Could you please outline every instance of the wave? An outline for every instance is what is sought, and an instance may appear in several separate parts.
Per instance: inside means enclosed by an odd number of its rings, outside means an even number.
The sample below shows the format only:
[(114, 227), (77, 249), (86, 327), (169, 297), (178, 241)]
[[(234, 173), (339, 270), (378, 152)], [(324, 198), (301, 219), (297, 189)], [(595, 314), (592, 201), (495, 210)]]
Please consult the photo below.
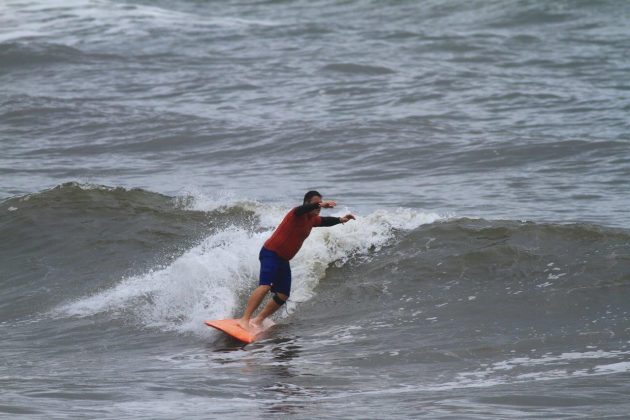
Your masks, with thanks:
[[(47, 259), (54, 265), (73, 264), (70, 272), (84, 265), (90, 276), (83, 278), (77, 293), (74, 279), (59, 274), (61, 304), (57, 313), (73, 316), (91, 316), (105, 313), (133, 318), (142, 325), (186, 332), (203, 332), (202, 319), (234, 315), (241, 305), (240, 299), (256, 284), (259, 248), (287, 211), (287, 207), (241, 200), (229, 195), (209, 197), (193, 192), (177, 197), (170, 197), (144, 190), (73, 183), (67, 183), (42, 192), (9, 199), (0, 203), (0, 212), (7, 221), (2, 235), (11, 238), (9, 259), (19, 260), (37, 255)], [(408, 230), (440, 219), (439, 215), (403, 209), (392, 211), (376, 211), (351, 223), (331, 229), (315, 229), (299, 256), (293, 260), (294, 286), (289, 312), (294, 310), (296, 302), (306, 301), (314, 296), (314, 290), (331, 265), (343, 266), (354, 256), (367, 256), (390, 242), (399, 230)], [(137, 274), (121, 274), (117, 267), (133, 265), (133, 259), (143, 259), (155, 252), (174, 253), (170, 261), (155, 264)], [(15, 295), (50, 279), (42, 279), (39, 272), (34, 272), (29, 282), (18, 280), (6, 283), (3, 294), (12, 288)], [(18, 263), (12, 268), (13, 278), (20, 279), (24, 271)], [(341, 209), (331, 214), (343, 213), (349, 209)], [(77, 298), (68, 300), (67, 296), (78, 294)], [(183, 243), (188, 248), (178, 252)]]
[(622, 290), (630, 285), (630, 258), (626, 258), (630, 251), (630, 232), (625, 229), (617, 229), (582, 223), (564, 224), (524, 222), (505, 220), (490, 220), (460, 218), (418, 227), (403, 237), (392, 247), (383, 251), (369, 268), (373, 274), (376, 267), (383, 267), (382, 274), (373, 277), (384, 277), (385, 271), (394, 265), (401, 273), (397, 287), (401, 290), (417, 287), (418, 281), (432, 283), (438, 286), (448, 284), (452, 286), (441, 291), (436, 300), (451, 301), (458, 299), (465, 300), (480, 293), (490, 300), (520, 295), (530, 297), (533, 303), (540, 295), (550, 300), (554, 295), (561, 300), (568, 294), (578, 294), (585, 291), (615, 288)]
[(63, 62), (74, 62), (78, 61), (82, 58), (83, 54), (80, 50), (65, 45), (43, 42), (5, 42), (0, 44), (0, 68), (15, 67), (26, 65), (43, 64)]
[[(286, 212), (286, 208), (258, 204), (255, 210), (258, 223), (255, 227), (246, 228), (233, 225), (215, 231), (170, 264), (139, 275), (123, 278), (113, 287), (61, 305), (55, 311), (61, 315), (85, 317), (105, 313), (116, 316), (129, 316), (142, 325), (167, 330), (207, 334), (208, 330), (203, 326), (203, 320), (211, 318), (223, 318), (237, 315), (247, 294), (256, 284), (259, 265), (257, 258), (259, 249)], [(394, 212), (377, 211), (354, 222), (332, 229), (315, 229), (300, 253), (292, 262), (294, 282), (291, 298), (285, 314), (293, 312), (297, 303), (311, 299), (320, 280), (325, 277), (327, 268), (332, 265), (344, 266), (351, 257), (367, 255), (387, 244), (399, 229), (407, 229), (438, 220), (440, 216), (401, 209)], [(199, 201), (193, 200), (187, 205), (199, 208)], [(239, 206), (225, 208), (233, 212)]]
[[(397, 307), (409, 322), (439, 323), (465, 316), (468, 321), (491, 322), (506, 330), (522, 324), (536, 325), (543, 336), (553, 323), (536, 313), (522, 313), (525, 308), (545, 302), (547, 314), (560, 322), (596, 318), (614, 332), (618, 327), (615, 316), (609, 316), (596, 301), (603, 295), (614, 293), (616, 298), (607, 302), (622, 307), (630, 283), (630, 232), (588, 224), (563, 224), (455, 218), (409, 209), (380, 209), (342, 226), (326, 229), (315, 229), (292, 263), (294, 286), (285, 316), (295, 313), (298, 306), (302, 316), (340, 319), (351, 325), (366, 318), (381, 316), (383, 307)], [(89, 317), (122, 318), (142, 327), (200, 335), (208, 334), (203, 319), (236, 316), (242, 308), (249, 291), (257, 284), (259, 248), (287, 211), (288, 206), (244, 200), (228, 194), (211, 198), (193, 191), (173, 198), (144, 190), (69, 183), (45, 191), (0, 202), (4, 252), (8, 277), (1, 289), (7, 305), (31, 308), (43, 304), (31, 296), (31, 302), (20, 297), (56, 281), (54, 299), (46, 302), (55, 317)], [(60, 270), (56, 277), (25, 269), (24, 262), (35, 257)], [(500, 320), (495, 319), (497, 310), (503, 314)], [(385, 317), (378, 322), (393, 323)], [(346, 213), (347, 208), (332, 213)]]
[(66, 183), (41, 192), (0, 201), (0, 252), (4, 275), (0, 282), (0, 288), (3, 298), (0, 310), (5, 317), (21, 317), (36, 308), (53, 304), (70, 296), (80, 296), (91, 290), (110, 287), (123, 277), (169, 262), (203, 239), (208, 234), (233, 225), (244, 227), (254, 225), (254, 214), (245, 208), (237, 206), (224, 208), (218, 206), (201, 211), (190, 207), (193, 201), (189, 196), (171, 197), (145, 190), (72, 183)]

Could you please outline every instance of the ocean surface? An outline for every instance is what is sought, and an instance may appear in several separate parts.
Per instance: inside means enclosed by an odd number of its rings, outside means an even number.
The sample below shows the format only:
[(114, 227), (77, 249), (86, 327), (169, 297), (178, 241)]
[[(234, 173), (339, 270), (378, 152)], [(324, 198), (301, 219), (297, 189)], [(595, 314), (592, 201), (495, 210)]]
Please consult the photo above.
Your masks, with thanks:
[[(627, 419), (630, 405), (630, 2), (578, 0), (281, 1), (1, 0), (0, 5), (0, 418), (67, 419), (347, 418), (504, 419), (508, 418)], [(288, 210), (311, 188), (339, 203), (323, 215), (356, 214), (356, 222), (314, 230), (292, 263), (293, 289), (289, 303), (274, 317), (277, 324), (261, 341), (244, 346), (205, 326), (203, 320), (238, 316), (257, 283), (259, 248)]]

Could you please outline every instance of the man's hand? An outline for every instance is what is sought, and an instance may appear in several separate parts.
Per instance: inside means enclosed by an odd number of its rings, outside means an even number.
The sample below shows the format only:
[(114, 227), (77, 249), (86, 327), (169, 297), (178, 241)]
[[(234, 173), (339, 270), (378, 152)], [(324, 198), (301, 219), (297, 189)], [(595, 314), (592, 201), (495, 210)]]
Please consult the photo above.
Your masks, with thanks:
[(336, 206), (336, 202), (334, 201), (324, 201), (320, 202), (320, 207), (323, 208), (333, 208)]
[(344, 216), (339, 218), (342, 223), (345, 223), (350, 220), (356, 220), (355, 216), (352, 215), (352, 214), (348, 214)]

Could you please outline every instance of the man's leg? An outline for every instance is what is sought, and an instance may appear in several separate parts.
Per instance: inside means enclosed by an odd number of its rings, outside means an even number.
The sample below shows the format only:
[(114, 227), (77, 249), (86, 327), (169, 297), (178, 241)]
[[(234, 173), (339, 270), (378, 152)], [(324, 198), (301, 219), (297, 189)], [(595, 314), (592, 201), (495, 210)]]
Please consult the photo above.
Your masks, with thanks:
[[(261, 327), (263, 320), (274, 313), (282, 306), (282, 302), (280, 304), (276, 302), (276, 299), (270, 299), (269, 301), (263, 309), (251, 322), (253, 324), (257, 327)], [(289, 296), (282, 293), (277, 293), (276, 297), (277, 296), (280, 300), (286, 302)]]
[(245, 329), (250, 329), (249, 321), (253, 313), (258, 307), (272, 286), (267, 285), (260, 285), (254, 290), (248, 300), (246, 309), (243, 315), (239, 320), (239, 325)]
[(251, 323), (256, 327), (261, 327), (263, 320), (274, 313), (285, 303), (289, 296), (291, 288), (291, 271), (289, 261), (280, 261), (278, 268), (278, 273), (272, 292), (275, 293), (272, 299), (270, 299), (263, 309), (256, 317), (251, 320)]

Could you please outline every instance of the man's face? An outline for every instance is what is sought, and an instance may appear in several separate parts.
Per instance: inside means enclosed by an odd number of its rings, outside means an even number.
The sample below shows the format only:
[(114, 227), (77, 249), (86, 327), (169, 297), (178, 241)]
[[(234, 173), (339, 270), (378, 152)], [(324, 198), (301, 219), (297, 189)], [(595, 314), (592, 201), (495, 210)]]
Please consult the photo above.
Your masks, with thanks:
[[(311, 197), (308, 204), (313, 204), (322, 202), (322, 201), (321, 197), (317, 196), (312, 196), (314, 197)], [(308, 213), (310, 214), (315, 215), (317, 215), (320, 213), (321, 209), (319, 208), (315, 209)]]

